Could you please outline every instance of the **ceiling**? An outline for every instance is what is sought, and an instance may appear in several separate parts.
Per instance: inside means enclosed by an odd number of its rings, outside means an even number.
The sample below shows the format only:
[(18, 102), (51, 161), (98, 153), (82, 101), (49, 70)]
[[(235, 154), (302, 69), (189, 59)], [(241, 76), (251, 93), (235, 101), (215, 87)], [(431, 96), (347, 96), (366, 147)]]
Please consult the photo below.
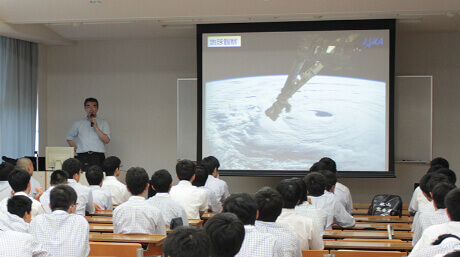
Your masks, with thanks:
[(152, 39), (163, 38), (195, 38), (195, 24), (218, 23), (292, 21), (393, 18), (398, 20), (397, 30), (409, 33), (460, 32), (460, 0), (454, 0), (354, 0), (350, 1), (336, 0), (199, 0), (192, 1), (188, 0), (39, 0), (0, 0), (0, 35), (27, 40), (48, 45), (66, 45), (88, 40)]

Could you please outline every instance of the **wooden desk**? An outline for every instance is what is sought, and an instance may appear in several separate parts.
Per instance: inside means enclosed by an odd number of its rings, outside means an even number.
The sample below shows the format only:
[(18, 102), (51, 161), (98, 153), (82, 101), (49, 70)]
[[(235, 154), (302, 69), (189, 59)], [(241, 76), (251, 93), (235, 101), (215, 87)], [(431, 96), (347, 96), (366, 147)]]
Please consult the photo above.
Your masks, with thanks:
[(113, 211), (111, 210), (102, 210), (100, 211), (96, 211), (95, 213), (91, 214), (88, 215), (91, 216), (93, 217), (96, 216), (108, 217), (112, 217)]
[[(368, 209), (370, 207), (370, 203), (353, 203), (353, 208), (356, 209)], [(403, 208), (401, 209), (405, 210), (408, 210), (409, 206), (409, 204), (403, 204)]]
[(88, 222), (88, 223), (101, 224), (113, 224), (113, 220), (112, 217), (105, 217), (89, 216), (85, 216), (85, 217)]
[(207, 220), (214, 216), (215, 215), (217, 214), (215, 213), (204, 213), (201, 217), (202, 220)]
[(412, 251), (412, 243), (410, 242), (395, 243), (373, 242), (358, 242), (336, 241), (324, 241), (324, 245), (325, 249), (331, 250), (340, 249), (351, 249), (374, 250), (387, 250), (408, 251)]
[(203, 220), (199, 219), (189, 219), (188, 221), (190, 226), (195, 226), (202, 227), (202, 226), (204, 222)]
[[(387, 230), (387, 224), (391, 224), (395, 230), (410, 231), (411, 229), (411, 224), (405, 223), (371, 223), (357, 222), (354, 227), (347, 228), (343, 228), (349, 230), (354, 230), (373, 229), (371, 228), (378, 230)], [(333, 229), (342, 229), (341, 227), (337, 225), (332, 225)]]
[[(368, 209), (353, 209), (352, 211), (351, 209), (351, 213), (354, 217), (354, 215), (363, 215), (367, 216), (368, 215), (367, 212), (368, 214)], [(403, 210), (402, 212), (402, 216), (410, 216), (410, 214), (408, 210)]]
[(90, 232), (110, 233), (113, 233), (113, 225), (111, 224), (94, 224), (90, 223), (89, 226)]
[(382, 223), (412, 223), (413, 219), (412, 217), (408, 217), (390, 216), (356, 216), (354, 218), (356, 222), (363, 222)]
[[(356, 231), (350, 230), (345, 231), (335, 230), (326, 230), (323, 236), (324, 239), (342, 239), (346, 238), (363, 239), (388, 239), (388, 233), (385, 231), (364, 231), (354, 230)], [(398, 231), (400, 232), (395, 232), (392, 238), (395, 239), (408, 240), (412, 240), (412, 233), (406, 232), (402, 232)]]
[(166, 235), (152, 235), (130, 234), (123, 234), (101, 233), (103, 234), (97, 233), (89, 233), (89, 241), (94, 242), (108, 242), (131, 243), (135, 243), (148, 244), (159, 245), (163, 243), (166, 238)]

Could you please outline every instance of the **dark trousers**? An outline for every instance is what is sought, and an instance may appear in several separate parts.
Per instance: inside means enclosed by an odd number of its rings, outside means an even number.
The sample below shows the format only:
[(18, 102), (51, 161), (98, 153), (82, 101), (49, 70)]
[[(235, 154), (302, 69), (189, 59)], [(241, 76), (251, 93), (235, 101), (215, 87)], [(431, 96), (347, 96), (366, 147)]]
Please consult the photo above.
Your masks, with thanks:
[(87, 152), (83, 153), (77, 153), (79, 154), (75, 157), (82, 163), (82, 171), (87, 171), (89, 167), (94, 166), (92, 165), (97, 165), (100, 167), (101, 167), (105, 158), (105, 154), (100, 152)]

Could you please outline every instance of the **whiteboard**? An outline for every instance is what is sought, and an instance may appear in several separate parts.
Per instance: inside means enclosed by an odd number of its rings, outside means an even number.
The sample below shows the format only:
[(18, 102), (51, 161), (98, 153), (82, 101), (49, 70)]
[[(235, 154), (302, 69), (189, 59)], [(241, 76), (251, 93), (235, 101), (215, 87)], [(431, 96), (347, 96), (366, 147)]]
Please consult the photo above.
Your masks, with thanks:
[(197, 155), (197, 78), (182, 78), (177, 80), (177, 152), (177, 159), (184, 159), (195, 160)]

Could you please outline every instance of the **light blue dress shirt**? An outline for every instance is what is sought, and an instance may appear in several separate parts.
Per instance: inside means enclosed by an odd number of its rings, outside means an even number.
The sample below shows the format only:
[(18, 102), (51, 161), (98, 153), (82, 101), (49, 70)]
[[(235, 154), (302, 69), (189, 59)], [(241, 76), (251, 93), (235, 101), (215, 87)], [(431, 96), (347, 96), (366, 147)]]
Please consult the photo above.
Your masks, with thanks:
[[(94, 127), (91, 127), (91, 122), (87, 117), (83, 119), (74, 123), (74, 124), (68, 133), (66, 140), (73, 140), (78, 137), (76, 144), (77, 148), (77, 153), (84, 153), (89, 151), (105, 153), (105, 145), (103, 141), (99, 137)], [(98, 128), (105, 134), (110, 138), (111, 136), (110, 128), (108, 122), (102, 118), (96, 117)]]

